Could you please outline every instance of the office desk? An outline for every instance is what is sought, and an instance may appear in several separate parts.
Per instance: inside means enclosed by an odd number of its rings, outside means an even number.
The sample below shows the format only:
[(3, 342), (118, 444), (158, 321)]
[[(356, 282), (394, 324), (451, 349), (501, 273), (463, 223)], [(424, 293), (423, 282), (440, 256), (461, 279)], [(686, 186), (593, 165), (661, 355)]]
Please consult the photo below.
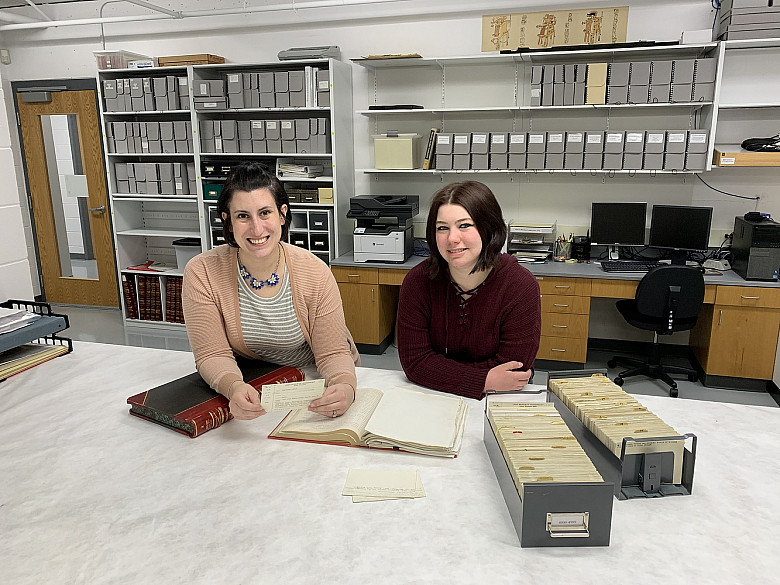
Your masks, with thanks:
[[(774, 440), (780, 420), (780, 409), (646, 396), (636, 397), (678, 430), (699, 436), (693, 495), (614, 502), (610, 547), (521, 549), (483, 443), (483, 404), (471, 399), (461, 455), (453, 460), (398, 453), (266, 439), (284, 413), (272, 413), (253, 421), (233, 421), (194, 440), (127, 414), (126, 397), (193, 370), (191, 353), (77, 342), (73, 352), (0, 383), (0, 562), (3, 584), (26, 585), (267, 584), (487, 584), (498, 585), (528, 582), (540, 585), (652, 582), (668, 584), (765, 584), (777, 581), (776, 542), (780, 505), (774, 495), (780, 468)], [(350, 468), (419, 469), (427, 497), (416, 500), (354, 504), (340, 493)], [(360, 386), (410, 385), (400, 372), (358, 369)]]
[[(732, 271), (727, 271), (721, 276), (705, 276), (705, 305), (695, 328), (691, 331), (689, 345), (698, 363), (704, 385), (763, 389), (765, 381), (772, 380), (780, 325), (780, 284), (746, 281)], [(542, 333), (537, 358), (581, 365), (586, 362), (591, 298), (633, 299), (641, 273), (605, 273), (596, 262), (578, 264), (556, 263), (524, 265), (538, 278), (542, 299)], [(332, 268), (342, 296), (347, 324), (361, 350), (368, 353), (381, 353), (390, 341), (397, 308), (399, 287), (407, 271), (425, 259), (414, 257), (402, 265), (371, 263), (356, 263), (350, 253), (333, 260)]]

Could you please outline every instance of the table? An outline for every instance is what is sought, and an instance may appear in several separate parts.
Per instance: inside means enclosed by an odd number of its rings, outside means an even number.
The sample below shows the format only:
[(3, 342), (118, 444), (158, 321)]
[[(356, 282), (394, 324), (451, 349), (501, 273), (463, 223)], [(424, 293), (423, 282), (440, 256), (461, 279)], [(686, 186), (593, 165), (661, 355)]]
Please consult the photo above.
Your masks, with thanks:
[[(697, 362), (699, 377), (705, 386), (764, 390), (773, 377), (780, 329), (780, 283), (746, 281), (732, 271), (725, 271), (722, 276), (705, 275), (705, 303), (696, 326), (690, 333), (689, 346)], [(617, 299), (633, 298), (639, 281), (643, 275), (639, 273), (607, 273), (596, 263), (569, 263), (525, 264), (539, 282), (542, 301), (542, 329), (537, 359), (561, 363), (560, 367), (580, 366), (587, 361), (588, 334), (592, 298)], [(415, 256), (400, 265), (355, 262), (351, 252), (334, 260), (331, 266), (342, 296), (346, 322), (362, 353), (382, 353), (391, 339), (398, 302), (398, 293), (405, 274), (423, 259)]]
[[(643, 582), (701, 584), (768, 583), (776, 581), (776, 542), (780, 508), (775, 495), (780, 469), (776, 448), (780, 409), (646, 396), (636, 397), (681, 432), (694, 432), (699, 440), (693, 495), (614, 502), (610, 547), (521, 549), (482, 441), (484, 403), (471, 400), (461, 455), (455, 460), (400, 453), (266, 439), (284, 413), (271, 413), (252, 422), (233, 421), (194, 440), (127, 414), (126, 397), (194, 370), (191, 353), (75, 342), (74, 351), (0, 383), (0, 561), (4, 584), (169, 584), (337, 583), (348, 585), (415, 583), (580, 584)], [(419, 469), (427, 496), (416, 500), (354, 504), (340, 494), (349, 468)], [(360, 386), (411, 385), (400, 372), (358, 368)]]

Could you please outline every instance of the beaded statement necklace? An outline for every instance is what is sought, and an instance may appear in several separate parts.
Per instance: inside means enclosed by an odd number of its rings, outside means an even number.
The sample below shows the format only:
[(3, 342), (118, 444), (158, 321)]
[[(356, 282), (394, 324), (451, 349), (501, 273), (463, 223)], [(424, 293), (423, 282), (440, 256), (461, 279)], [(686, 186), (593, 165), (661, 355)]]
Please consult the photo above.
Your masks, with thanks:
[(277, 273), (279, 267), (281, 256), (281, 247), (280, 245), (277, 261), (275, 267), (269, 278), (264, 280), (262, 279), (258, 280), (252, 276), (243, 264), (241, 264), (239, 258), (239, 274), (243, 279), (247, 281), (248, 285), (254, 289), (258, 290), (263, 288), (263, 286), (275, 286), (280, 282), (280, 278)]

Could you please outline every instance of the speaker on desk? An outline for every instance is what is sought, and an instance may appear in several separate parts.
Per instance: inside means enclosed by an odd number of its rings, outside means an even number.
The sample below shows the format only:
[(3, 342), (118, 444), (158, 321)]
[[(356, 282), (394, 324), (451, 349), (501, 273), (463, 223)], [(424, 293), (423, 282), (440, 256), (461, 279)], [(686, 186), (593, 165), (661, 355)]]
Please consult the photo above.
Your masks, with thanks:
[(572, 258), (580, 262), (585, 262), (590, 259), (591, 239), (587, 236), (577, 236), (573, 239), (571, 251)]

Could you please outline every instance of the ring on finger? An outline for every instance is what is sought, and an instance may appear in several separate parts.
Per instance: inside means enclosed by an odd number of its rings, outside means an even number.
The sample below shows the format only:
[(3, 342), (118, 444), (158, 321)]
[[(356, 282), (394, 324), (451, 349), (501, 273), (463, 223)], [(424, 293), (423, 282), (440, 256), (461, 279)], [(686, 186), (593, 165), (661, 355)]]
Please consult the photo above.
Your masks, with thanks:
[(332, 412), (332, 418), (336, 418), (337, 414), (337, 410), (334, 409)]

